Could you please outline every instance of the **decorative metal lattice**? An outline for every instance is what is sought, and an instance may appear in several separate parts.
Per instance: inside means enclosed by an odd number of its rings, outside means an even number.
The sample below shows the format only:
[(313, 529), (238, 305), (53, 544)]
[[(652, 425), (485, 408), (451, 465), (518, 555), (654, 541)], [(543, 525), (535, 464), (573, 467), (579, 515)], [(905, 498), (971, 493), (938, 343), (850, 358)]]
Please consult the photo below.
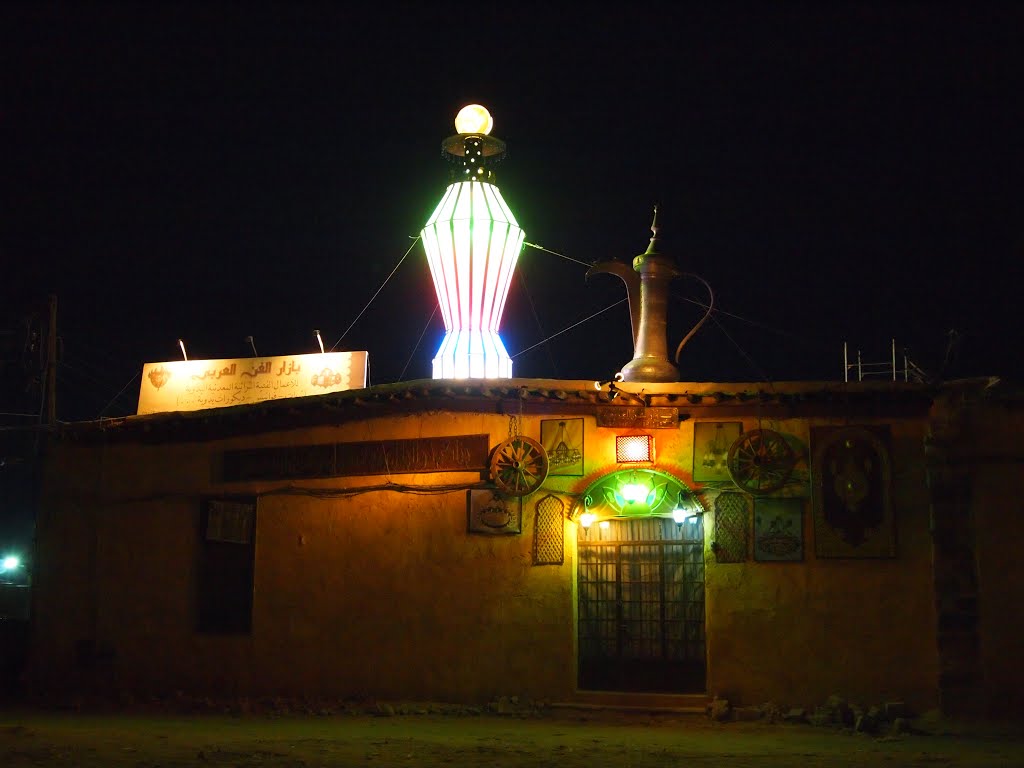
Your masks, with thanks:
[(748, 498), (745, 494), (734, 492), (721, 492), (715, 501), (714, 526), (714, 538), (713, 549), (718, 563), (746, 562), (748, 554), (748, 545), (750, 512)]
[(533, 565), (561, 565), (564, 560), (564, 505), (563, 501), (554, 496), (549, 494), (539, 501), (536, 506), (534, 530)]
[(652, 450), (653, 438), (649, 435), (616, 436), (616, 463), (643, 463), (653, 461)]

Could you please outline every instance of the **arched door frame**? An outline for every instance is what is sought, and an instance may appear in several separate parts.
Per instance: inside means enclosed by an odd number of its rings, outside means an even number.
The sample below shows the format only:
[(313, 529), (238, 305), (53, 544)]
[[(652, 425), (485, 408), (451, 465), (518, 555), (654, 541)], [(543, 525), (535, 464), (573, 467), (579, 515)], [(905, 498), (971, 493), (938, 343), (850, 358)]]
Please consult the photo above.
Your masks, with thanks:
[[(691, 488), (682, 480), (665, 471), (644, 468), (609, 471), (589, 484), (569, 515), (578, 523), (576, 570), (577, 596), (578, 684), (581, 689), (691, 693), (705, 691), (706, 651), (704, 642), (703, 505)], [(676, 508), (683, 512), (673, 517)]]

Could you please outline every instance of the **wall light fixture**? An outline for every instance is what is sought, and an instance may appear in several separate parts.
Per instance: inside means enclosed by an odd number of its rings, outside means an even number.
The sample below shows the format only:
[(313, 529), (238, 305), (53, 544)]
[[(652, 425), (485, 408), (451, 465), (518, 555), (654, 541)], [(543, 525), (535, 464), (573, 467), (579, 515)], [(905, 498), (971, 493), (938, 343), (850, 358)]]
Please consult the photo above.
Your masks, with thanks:
[(616, 436), (616, 463), (641, 463), (653, 461), (654, 449), (654, 439), (652, 435), (627, 435), (623, 436)]

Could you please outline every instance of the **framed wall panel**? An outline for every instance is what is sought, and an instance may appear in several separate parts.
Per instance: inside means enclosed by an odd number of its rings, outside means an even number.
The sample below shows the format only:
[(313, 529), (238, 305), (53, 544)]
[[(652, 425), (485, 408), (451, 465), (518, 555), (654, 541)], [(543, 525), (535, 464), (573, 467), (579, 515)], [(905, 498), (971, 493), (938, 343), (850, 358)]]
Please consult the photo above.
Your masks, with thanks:
[(797, 498), (783, 498), (763, 497), (754, 499), (754, 557), (755, 561), (770, 562), (799, 561), (804, 559), (803, 511), (804, 501)]
[(471, 490), (467, 490), (467, 531), (472, 534), (497, 535), (509, 535), (522, 533), (522, 497), (505, 497), (491, 490)]
[(548, 474), (554, 476), (582, 476), (584, 465), (584, 420), (580, 418), (571, 419), (541, 420), (541, 442), (548, 456), (549, 470)]
[(695, 482), (732, 482), (728, 467), (728, 453), (731, 446), (742, 434), (742, 422), (695, 422), (694, 427), (693, 464), (693, 478)]

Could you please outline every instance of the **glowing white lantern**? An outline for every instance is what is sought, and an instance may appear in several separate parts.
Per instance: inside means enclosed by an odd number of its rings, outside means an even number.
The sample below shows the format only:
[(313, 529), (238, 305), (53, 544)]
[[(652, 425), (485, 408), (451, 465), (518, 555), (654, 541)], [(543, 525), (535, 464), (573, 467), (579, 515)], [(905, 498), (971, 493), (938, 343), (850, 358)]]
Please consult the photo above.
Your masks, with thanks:
[(461, 110), (456, 120), (457, 135), (446, 140), (442, 146), (445, 156), (461, 165), (461, 173), (448, 187), (421, 234), (446, 330), (445, 336), (433, 362), (433, 378), (512, 378), (512, 362), (498, 334), (502, 313), (525, 235), (494, 183), (488, 165), (500, 160), (506, 150), (503, 142), (487, 135), (493, 122), (487, 110), (478, 105), (469, 105)]

